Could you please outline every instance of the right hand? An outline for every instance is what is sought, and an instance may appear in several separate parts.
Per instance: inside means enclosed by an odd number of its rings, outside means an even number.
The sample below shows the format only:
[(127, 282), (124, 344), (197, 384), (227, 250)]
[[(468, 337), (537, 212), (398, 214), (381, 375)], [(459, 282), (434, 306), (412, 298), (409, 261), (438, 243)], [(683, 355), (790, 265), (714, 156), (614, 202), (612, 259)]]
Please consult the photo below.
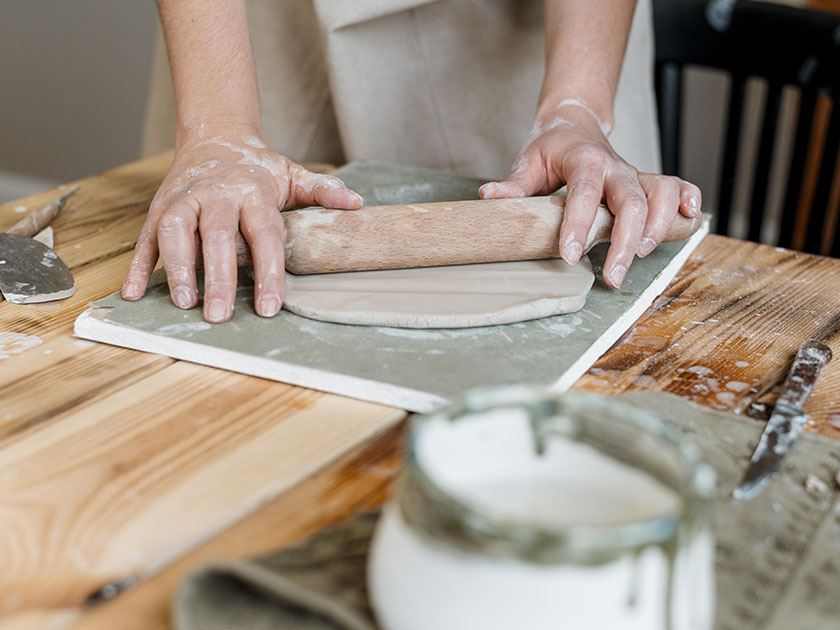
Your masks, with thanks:
[(481, 198), (521, 197), (550, 194), (566, 184), (568, 191), (565, 213), (559, 234), (560, 255), (568, 264), (576, 264), (580, 259), (600, 202), (604, 202), (615, 218), (611, 241), (603, 269), (604, 280), (610, 287), (619, 288), (635, 256), (646, 257), (666, 236), (678, 213), (690, 218), (700, 217), (701, 193), (696, 186), (679, 178), (640, 172), (620, 157), (610, 144), (601, 123), (590, 109), (577, 99), (569, 99), (574, 101), (553, 109), (550, 118), (538, 118), (507, 179), (486, 184), (480, 188)]
[(137, 300), (144, 295), (151, 274), (159, 256), (164, 266), (172, 300), (181, 309), (192, 309), (198, 301), (195, 267), (195, 232), (200, 232), (205, 268), (203, 313), (206, 321), (215, 323), (224, 322), (232, 316), (236, 294), (237, 272), (235, 237), (239, 229), (251, 248), (255, 274), (255, 310), (262, 317), (275, 316), (281, 309), (285, 277), (282, 210), (315, 205), (338, 209), (353, 210), (362, 206), (364, 200), (335, 177), (313, 173), (268, 148), (261, 136), (253, 128), (212, 134), (202, 128), (179, 144), (173, 163), (152, 201), (148, 215), (141, 231), (122, 291), (124, 300)]

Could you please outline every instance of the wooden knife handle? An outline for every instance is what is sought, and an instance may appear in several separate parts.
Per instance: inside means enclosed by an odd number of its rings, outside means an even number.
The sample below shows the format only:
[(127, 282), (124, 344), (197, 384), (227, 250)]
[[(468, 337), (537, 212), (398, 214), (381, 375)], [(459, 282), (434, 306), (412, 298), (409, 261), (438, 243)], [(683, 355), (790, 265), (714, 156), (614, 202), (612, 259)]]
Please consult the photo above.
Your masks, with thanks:
[[(285, 212), (285, 257), (287, 270), (296, 274), (310, 274), (555, 258), (559, 257), (559, 233), (565, 202), (564, 196), (426, 203), (364, 207), (355, 211), (316, 209)], [(614, 217), (605, 207), (600, 206), (583, 251), (609, 239)], [(690, 219), (678, 214), (665, 240), (674, 241), (686, 239), (700, 227), (702, 218)], [(251, 265), (250, 250), (239, 233), (237, 239), (238, 265)]]
[(9, 233), (29, 237), (33, 237), (46, 228), (63, 208), (67, 199), (78, 191), (81, 188), (77, 185), (72, 188), (53, 201), (39, 209), (29, 214), (6, 231)]

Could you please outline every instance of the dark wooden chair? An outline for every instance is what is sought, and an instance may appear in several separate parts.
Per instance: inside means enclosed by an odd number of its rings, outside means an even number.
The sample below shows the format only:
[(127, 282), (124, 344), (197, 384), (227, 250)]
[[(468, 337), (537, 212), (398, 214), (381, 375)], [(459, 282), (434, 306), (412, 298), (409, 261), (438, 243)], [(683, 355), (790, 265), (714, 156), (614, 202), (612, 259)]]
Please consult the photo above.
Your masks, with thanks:
[(749, 210), (748, 239), (758, 241), (764, 217), (783, 87), (794, 86), (799, 92), (795, 138), (787, 171), (778, 245), (840, 257), (837, 209), (840, 184), (837, 149), (840, 144), (840, 15), (765, 2), (742, 0), (654, 0), (656, 82), (664, 173), (681, 174), (679, 165), (683, 71), (686, 64), (725, 70), (731, 77), (728, 110), (721, 167), (716, 232), (729, 234), (736, 167), (738, 159), (747, 78), (756, 77), (767, 79), (767, 88)]

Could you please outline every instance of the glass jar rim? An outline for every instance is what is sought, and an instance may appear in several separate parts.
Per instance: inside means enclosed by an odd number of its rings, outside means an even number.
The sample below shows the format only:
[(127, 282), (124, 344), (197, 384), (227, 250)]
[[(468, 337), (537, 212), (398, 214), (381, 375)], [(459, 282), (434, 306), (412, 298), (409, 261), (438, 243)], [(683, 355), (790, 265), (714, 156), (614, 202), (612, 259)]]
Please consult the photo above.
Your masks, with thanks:
[[(462, 549), (492, 556), (513, 557), (539, 564), (573, 563), (578, 564), (601, 564), (652, 545), (676, 548), (683, 537), (704, 525), (715, 488), (715, 471), (702, 460), (700, 450), (682, 436), (676, 428), (654, 414), (629, 405), (617, 398), (577, 392), (556, 394), (545, 388), (514, 385), (471, 390), (437, 412), (413, 418), (406, 439), (406, 462), (397, 495), (397, 502), (407, 523), (424, 534)], [(537, 440), (558, 436), (587, 443), (585, 424), (594, 420), (586, 414), (609, 414), (613, 420), (629, 423), (623, 428), (637, 432), (671, 450), (683, 469), (679, 479), (665, 479), (646, 468), (640, 468), (677, 493), (681, 500), (680, 512), (650, 519), (612, 524), (574, 524), (550, 526), (503, 515), (455, 495), (436, 482), (423, 468), (418, 456), (418, 440), (427, 424), (440, 421), (455, 422), (462, 417), (503, 408), (518, 408), (527, 411)], [(615, 453), (605, 453), (619, 460)]]

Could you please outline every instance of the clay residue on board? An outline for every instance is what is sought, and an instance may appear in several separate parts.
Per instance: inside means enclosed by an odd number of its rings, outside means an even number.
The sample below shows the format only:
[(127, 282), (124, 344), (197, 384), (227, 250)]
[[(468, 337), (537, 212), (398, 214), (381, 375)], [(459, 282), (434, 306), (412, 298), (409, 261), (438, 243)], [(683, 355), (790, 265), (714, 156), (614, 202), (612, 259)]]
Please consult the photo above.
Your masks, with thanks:
[(0, 360), (10, 358), (11, 356), (21, 354), (27, 350), (41, 344), (42, 340), (35, 336), (12, 332), (0, 332)]
[(193, 334), (200, 331), (209, 330), (212, 326), (212, 324), (205, 322), (186, 322), (182, 323), (178, 323), (165, 325), (157, 329), (157, 333), (169, 336), (182, 337), (191, 338)]

